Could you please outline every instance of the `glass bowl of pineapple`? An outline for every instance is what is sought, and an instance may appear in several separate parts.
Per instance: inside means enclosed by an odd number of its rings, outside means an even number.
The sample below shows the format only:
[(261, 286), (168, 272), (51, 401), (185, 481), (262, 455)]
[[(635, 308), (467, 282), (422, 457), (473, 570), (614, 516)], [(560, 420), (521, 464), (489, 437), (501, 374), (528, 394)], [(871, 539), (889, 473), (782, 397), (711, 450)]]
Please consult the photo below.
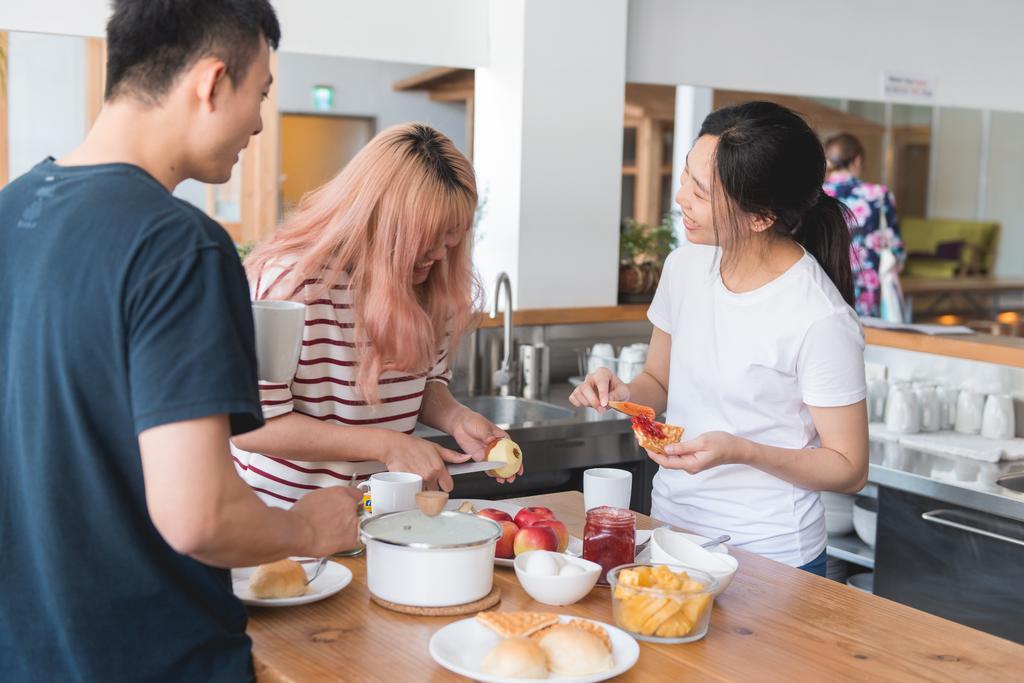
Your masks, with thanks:
[(627, 631), (637, 639), (657, 643), (686, 643), (702, 639), (708, 631), (717, 580), (709, 574), (692, 568), (669, 564), (628, 564), (615, 567), (608, 574), (614, 619), (617, 626)]

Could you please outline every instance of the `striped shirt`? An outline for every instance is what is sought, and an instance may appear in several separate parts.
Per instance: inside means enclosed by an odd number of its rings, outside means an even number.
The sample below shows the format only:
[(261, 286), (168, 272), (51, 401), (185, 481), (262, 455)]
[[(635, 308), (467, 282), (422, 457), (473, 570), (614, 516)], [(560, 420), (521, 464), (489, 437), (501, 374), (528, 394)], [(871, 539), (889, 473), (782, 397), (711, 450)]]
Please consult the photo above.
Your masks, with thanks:
[[(415, 429), (427, 381), (448, 383), (451, 377), (448, 361), (447, 341), (439, 348), (434, 366), (420, 373), (385, 372), (380, 377), (378, 405), (368, 405), (356, 383), (358, 364), (354, 331), (353, 292), (347, 282), (338, 282), (329, 291), (314, 298), (311, 290), (320, 283), (315, 280), (305, 281), (291, 297), (279, 286), (288, 274), (288, 269), (266, 268), (252, 288), (253, 299), (290, 299), (306, 303), (306, 318), (301, 353), (295, 375), (289, 385), (260, 382), (260, 396), (264, 418), (268, 420), (294, 411), (339, 426), (370, 426), (411, 434)], [(231, 446), (238, 473), (268, 505), (288, 507), (307, 492), (326, 486), (353, 485), (386, 468), (380, 461), (299, 461), (250, 452)]]

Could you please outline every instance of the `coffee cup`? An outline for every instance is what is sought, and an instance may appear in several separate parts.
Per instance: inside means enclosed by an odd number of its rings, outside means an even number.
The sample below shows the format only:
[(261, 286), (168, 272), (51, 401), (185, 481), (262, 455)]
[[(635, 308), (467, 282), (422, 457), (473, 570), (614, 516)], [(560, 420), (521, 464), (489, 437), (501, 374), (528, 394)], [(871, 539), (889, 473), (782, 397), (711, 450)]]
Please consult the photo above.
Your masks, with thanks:
[(981, 431), (985, 400), (985, 396), (978, 392), (963, 388), (958, 395), (956, 411), (956, 417), (954, 429), (958, 433), (971, 435), (977, 434)]
[(299, 360), (305, 325), (305, 305), (299, 302), (262, 300), (252, 302), (252, 311), (255, 330), (256, 351), (258, 366), (258, 377), (261, 381), (275, 383), (290, 384), (294, 376)]
[(1013, 400), (1008, 394), (989, 395), (984, 406), (981, 427), (981, 433), (983, 437), (1002, 440), (1013, 439), (1015, 432), (1015, 418)]
[(357, 485), (361, 490), (369, 489), (372, 514), (376, 515), (407, 510), (416, 509), (416, 493), (422, 490), (423, 481), (421, 476), (413, 473), (401, 472), (380, 472), (374, 474), (367, 480)]
[(583, 480), (585, 511), (596, 507), (605, 506), (617, 508), (629, 509), (632, 485), (632, 473), (626, 470), (611, 468), (593, 468), (584, 471)]

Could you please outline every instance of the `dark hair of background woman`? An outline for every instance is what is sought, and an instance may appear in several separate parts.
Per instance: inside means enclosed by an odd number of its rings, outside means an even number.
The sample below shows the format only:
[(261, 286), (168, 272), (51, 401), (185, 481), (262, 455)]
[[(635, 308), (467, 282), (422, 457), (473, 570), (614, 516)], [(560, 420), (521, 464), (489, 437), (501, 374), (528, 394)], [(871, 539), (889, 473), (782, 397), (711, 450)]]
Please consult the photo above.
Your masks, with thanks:
[(844, 170), (848, 169), (858, 157), (863, 160), (865, 156), (864, 148), (858, 138), (848, 133), (839, 133), (827, 139), (824, 145), (828, 172)]
[[(771, 230), (778, 235), (789, 237), (804, 247), (819, 263), (848, 304), (853, 305), (853, 287), (850, 257), (849, 211), (838, 201), (824, 193), (822, 189), (826, 167), (824, 151), (818, 137), (800, 116), (786, 107), (771, 102), (755, 101), (722, 108), (710, 114), (703, 123), (699, 134), (718, 137), (712, 182), (712, 202), (716, 242), (721, 243), (719, 230), (729, 230), (729, 244), (739, 246), (751, 237), (751, 231), (740, 222), (740, 213), (765, 217), (772, 222)], [(726, 258), (735, 258), (739, 250), (730, 248)]]

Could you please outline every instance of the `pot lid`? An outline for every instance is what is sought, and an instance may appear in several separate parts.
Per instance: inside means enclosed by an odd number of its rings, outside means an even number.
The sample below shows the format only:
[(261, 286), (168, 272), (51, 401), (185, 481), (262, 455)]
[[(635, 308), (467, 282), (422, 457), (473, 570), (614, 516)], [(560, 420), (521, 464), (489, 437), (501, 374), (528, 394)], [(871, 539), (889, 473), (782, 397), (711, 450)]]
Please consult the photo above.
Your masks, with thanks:
[(374, 540), (393, 545), (427, 549), (439, 549), (477, 546), (497, 540), (502, 533), (499, 525), (491, 520), (455, 511), (445, 511), (434, 517), (430, 517), (417, 510), (409, 510), (365, 518), (359, 525), (365, 540)]

